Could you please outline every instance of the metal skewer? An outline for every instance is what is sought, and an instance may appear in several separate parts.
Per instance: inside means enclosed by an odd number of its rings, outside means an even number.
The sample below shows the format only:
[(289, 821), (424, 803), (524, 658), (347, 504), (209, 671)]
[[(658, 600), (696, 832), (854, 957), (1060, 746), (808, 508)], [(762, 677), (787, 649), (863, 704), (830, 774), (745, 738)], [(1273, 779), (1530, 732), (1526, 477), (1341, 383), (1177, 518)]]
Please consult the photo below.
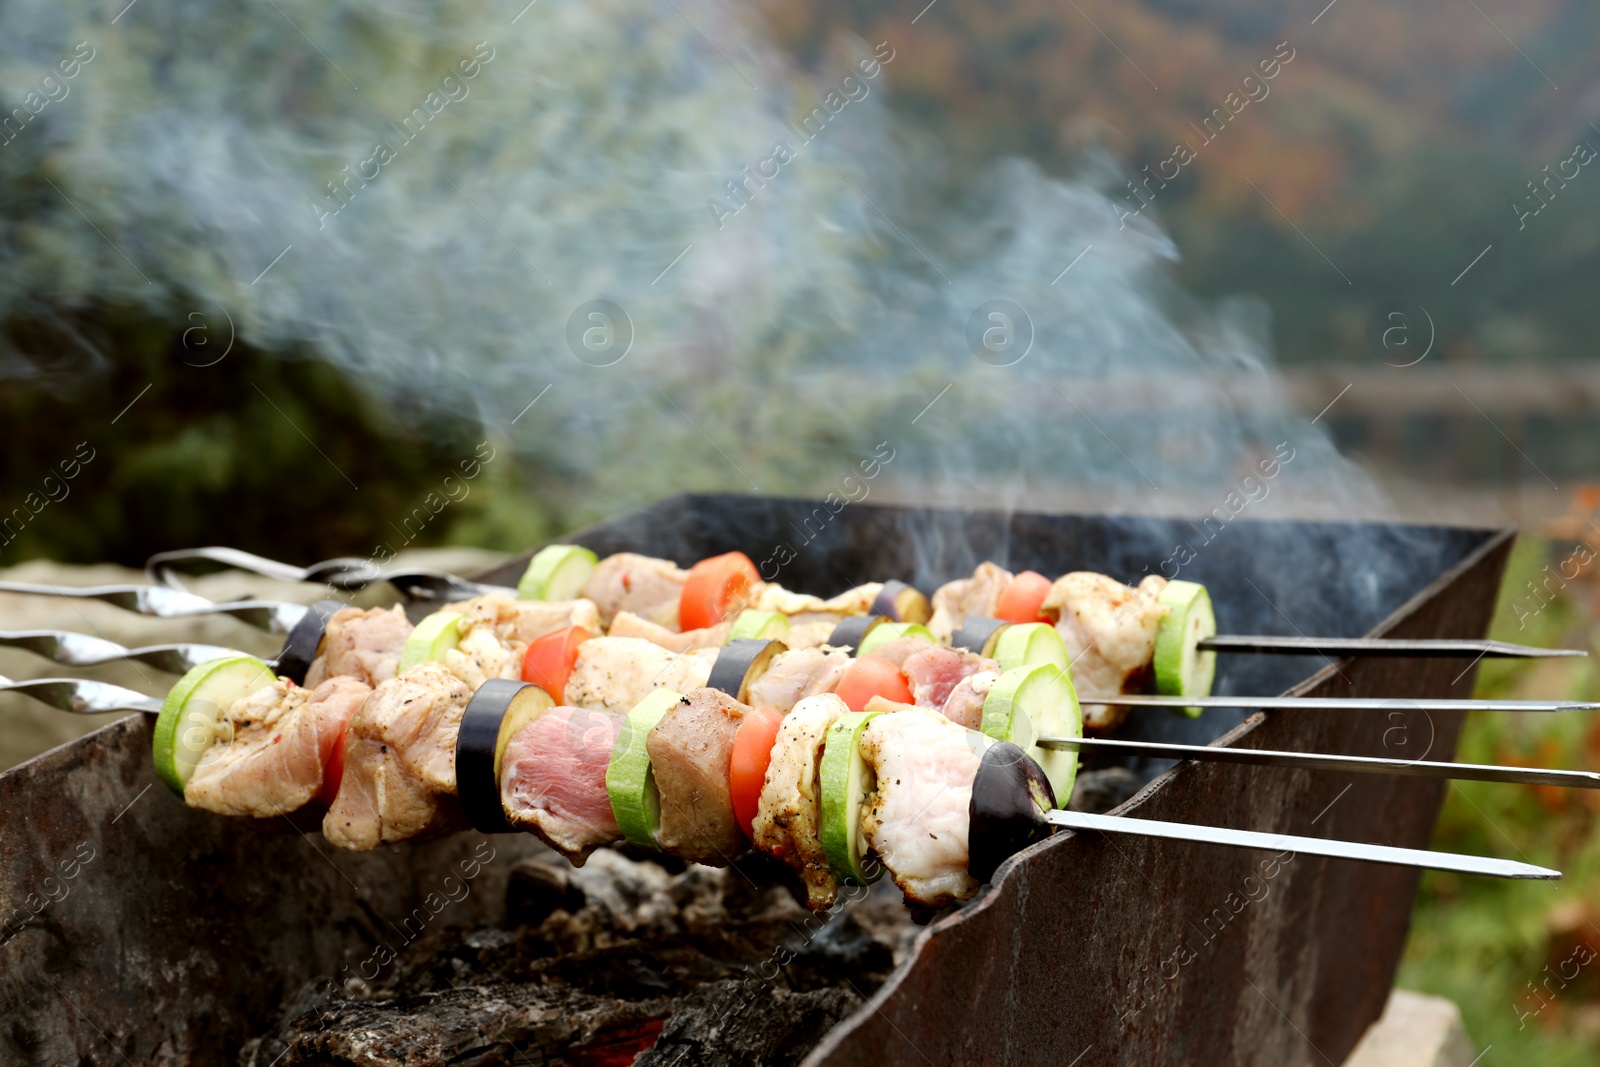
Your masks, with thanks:
[[(94, 666), (116, 661), (138, 661), (170, 673), (183, 674), (201, 664), (227, 656), (248, 655), (237, 650), (203, 643), (174, 643), (132, 648), (94, 636), (59, 630), (0, 631), (0, 646), (21, 647), (66, 666), (81, 667)], [(318, 602), (303, 609), (298, 623), (289, 630), (279, 654), (262, 660), (273, 671), (301, 684), (320, 649), (328, 618), (345, 605), (331, 600)]]
[(91, 587), (69, 587), (28, 583), (0, 582), (0, 593), (6, 593), (100, 600), (137, 614), (163, 618), (183, 618), (215, 614), (229, 615), (258, 628), (276, 634), (288, 634), (305, 616), (309, 609), (306, 605), (280, 602), (250, 600), (216, 602), (184, 590), (166, 587), (128, 584)]
[(1417, 698), (1348, 698), (1280, 696), (1208, 696), (1204, 697), (1132, 694), (1110, 697), (1079, 697), (1083, 705), (1176, 708), (1193, 707), (1274, 710), (1492, 711), (1560, 713), (1600, 710), (1600, 703), (1553, 700), (1492, 700)]
[(1051, 823), (1070, 829), (1137, 835), (1278, 852), (1284, 852), (1515, 879), (1555, 880), (1561, 877), (1560, 871), (1515, 861), (1372, 844), (1142, 819), (1135, 817), (1101, 815), (1055, 809), (1045, 815)]
[(465, 599), (493, 593), (515, 595), (515, 590), (509, 587), (473, 582), (447, 573), (419, 568), (384, 571), (371, 559), (339, 557), (301, 568), (228, 547), (213, 546), (157, 553), (147, 560), (146, 572), (152, 582), (163, 587), (183, 590), (172, 564), (200, 560), (216, 563), (280, 580), (324, 584), (347, 591), (357, 591), (382, 582), (390, 583), (409, 599)]
[(1588, 656), (1586, 650), (1541, 648), (1499, 641), (1462, 639), (1346, 638), (1294, 637), (1258, 635), (1216, 635), (1200, 640), (1198, 647), (1202, 651), (1303, 655), (1386, 657), (1418, 656), (1476, 658), (1543, 658)]
[(96, 637), (65, 631), (38, 630), (34, 631), (0, 632), (0, 646), (21, 647), (66, 666), (86, 667), (124, 660), (142, 662), (165, 672), (181, 674), (204, 662), (241, 653), (225, 647), (191, 643), (169, 644), (132, 648)]
[(1295, 769), (1316, 769), (1365, 773), (1595, 789), (1600, 789), (1600, 772), (1561, 770), (1355, 756), (1099, 738), (1040, 737), (1036, 743), (1047, 748), (1123, 752), (1134, 755), (1237, 764), (1274, 766)]
[(82, 679), (51, 678), (16, 681), (0, 675), (0, 692), (16, 692), (65, 711), (81, 714), (97, 714), (122, 711), (160, 713), (162, 700), (112, 684)]

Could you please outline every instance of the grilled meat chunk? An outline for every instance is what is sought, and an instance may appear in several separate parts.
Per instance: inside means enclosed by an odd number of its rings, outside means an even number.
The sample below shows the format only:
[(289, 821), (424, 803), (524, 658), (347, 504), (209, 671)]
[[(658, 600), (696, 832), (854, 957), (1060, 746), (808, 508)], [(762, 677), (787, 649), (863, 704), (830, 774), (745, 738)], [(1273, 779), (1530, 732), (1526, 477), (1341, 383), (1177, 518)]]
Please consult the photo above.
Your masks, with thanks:
[(209, 748), (184, 789), (184, 799), (190, 806), (230, 816), (267, 817), (293, 812), (309, 802), (319, 789), (334, 746), (371, 689), (356, 677), (332, 677), (311, 691), (284, 678), (228, 707), (220, 717), (231, 738)]
[(755, 609), (771, 611), (790, 616), (812, 613), (826, 613), (842, 617), (869, 613), (874, 600), (882, 588), (882, 583), (868, 583), (854, 587), (826, 600), (812, 595), (793, 592), (776, 583), (768, 582), (759, 586), (748, 606)]
[(616, 553), (600, 562), (582, 589), (582, 596), (594, 602), (605, 626), (609, 626), (618, 612), (626, 610), (672, 629), (677, 629), (678, 602), (689, 573), (672, 562), (632, 553)]
[(807, 648), (783, 652), (774, 657), (765, 673), (751, 684), (749, 692), (751, 703), (756, 706), (768, 706), (787, 713), (805, 698), (834, 691), (852, 660), (847, 652)]
[(322, 825), (329, 843), (360, 852), (422, 835), (464, 829), (467, 824), (456, 800), (455, 749), (461, 718), (473, 691), (441, 663), (431, 662), (408, 669), (373, 690), (350, 720), (346, 738), (345, 768), (338, 794)]
[(785, 716), (774, 744), (753, 827), (755, 846), (778, 858), (795, 870), (807, 888), (809, 906), (814, 910), (825, 910), (833, 904), (838, 886), (826, 860), (821, 842), (818, 773), (827, 730), (848, 708), (840, 698), (829, 693), (804, 698)]
[(623, 721), (621, 716), (563, 706), (550, 709), (517, 732), (507, 744), (500, 774), (501, 800), (507, 819), (513, 824), (529, 829), (580, 867), (592, 851), (621, 837), (611, 806), (606, 783), (607, 767)]
[(996, 672), (1000, 669), (997, 663), (976, 653), (939, 646), (929, 646), (903, 659), (901, 667), (912, 689), (914, 702), (920, 706), (940, 711), (963, 679), (980, 672)]
[(660, 794), (661, 810), (658, 840), (663, 849), (687, 861), (726, 867), (746, 845), (730, 799), (729, 769), (735, 733), (748, 707), (718, 690), (699, 688), (688, 693), (684, 700), (668, 711), (650, 732), (645, 743)]
[(1012, 573), (991, 562), (985, 561), (976, 567), (972, 578), (953, 581), (941, 586), (930, 600), (935, 611), (928, 626), (941, 643), (947, 643), (954, 632), (962, 627), (968, 615), (994, 616), (1001, 595), (1014, 577)]
[(989, 692), (1000, 676), (996, 670), (984, 669), (963, 677), (950, 693), (942, 705), (942, 712), (946, 718), (968, 729), (977, 730), (982, 726), (983, 706)]
[(451, 605), (445, 609), (462, 613), (465, 617), (458, 626), (463, 629), (483, 626), (492, 627), (495, 633), (508, 644), (529, 644), (545, 634), (575, 626), (583, 627), (596, 637), (602, 633), (600, 613), (594, 602), (582, 598), (566, 601), (542, 601), (522, 600), (503, 594), (489, 594)]
[(626, 637), (643, 639), (670, 651), (680, 653), (705, 648), (719, 648), (727, 643), (732, 622), (726, 621), (711, 627), (687, 631), (673, 630), (627, 611), (619, 611), (613, 620), (607, 634), (613, 637)]
[[(1145, 576), (1138, 587), (1130, 587), (1104, 575), (1091, 572), (1072, 572), (1057, 580), (1042, 605), (1044, 614), (1058, 618), (1057, 627), (1067, 648), (1074, 683), (1080, 696), (1106, 697), (1143, 691), (1151, 683), (1156, 628), (1168, 609), (1157, 600), (1167, 581), (1158, 575)], [(1120, 723), (1129, 712), (1126, 706), (1105, 705), (1084, 707), (1085, 728), (1107, 729)]]
[(572, 705), (624, 715), (654, 689), (664, 687), (683, 692), (704, 686), (717, 655), (717, 649), (703, 649), (678, 655), (641, 638), (599, 637), (585, 642), (580, 646), (576, 663), (565, 687), (565, 698)]
[(492, 624), (466, 617), (458, 625), (458, 642), (456, 647), (445, 651), (442, 661), (446, 668), (474, 691), (487, 680), (494, 678), (519, 679), (527, 645), (522, 642), (507, 641)]
[(397, 671), (401, 653), (412, 627), (403, 610), (397, 606), (389, 609), (373, 609), (343, 608), (328, 618), (322, 650), (308, 669), (304, 687), (314, 690), (330, 677), (343, 676), (354, 677), (372, 688), (392, 678)]
[(863, 813), (861, 830), (870, 848), (881, 860), (909, 901), (934, 909), (972, 896), (980, 886), (968, 873), (969, 807), (973, 782), (986, 738), (960, 727), (936, 711), (912, 708), (875, 717), (861, 733), (860, 751), (876, 772), (876, 789)]

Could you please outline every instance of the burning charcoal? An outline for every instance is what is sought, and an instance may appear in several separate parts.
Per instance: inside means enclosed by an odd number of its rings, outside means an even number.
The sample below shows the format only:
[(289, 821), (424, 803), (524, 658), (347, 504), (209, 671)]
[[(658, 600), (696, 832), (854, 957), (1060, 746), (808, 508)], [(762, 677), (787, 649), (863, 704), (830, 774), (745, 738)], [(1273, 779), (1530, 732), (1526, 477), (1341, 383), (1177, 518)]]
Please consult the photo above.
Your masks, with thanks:
[(507, 922), (538, 927), (559, 908), (575, 914), (586, 904), (586, 898), (582, 890), (571, 883), (570, 870), (535, 860), (526, 860), (518, 863), (511, 869), (506, 892)]
[(1106, 812), (1125, 802), (1136, 793), (1143, 783), (1139, 776), (1127, 768), (1111, 767), (1105, 769), (1083, 772), (1078, 775), (1069, 805), (1069, 810), (1096, 813)]
[(697, 1067), (788, 1067), (799, 1063), (829, 1030), (863, 1005), (863, 998), (847, 988), (830, 988), (798, 993), (777, 987), (752, 992), (744, 981), (726, 981), (703, 986), (682, 1000), (668, 1020), (655, 1046), (634, 1059), (634, 1067), (678, 1067), (692, 1063)]

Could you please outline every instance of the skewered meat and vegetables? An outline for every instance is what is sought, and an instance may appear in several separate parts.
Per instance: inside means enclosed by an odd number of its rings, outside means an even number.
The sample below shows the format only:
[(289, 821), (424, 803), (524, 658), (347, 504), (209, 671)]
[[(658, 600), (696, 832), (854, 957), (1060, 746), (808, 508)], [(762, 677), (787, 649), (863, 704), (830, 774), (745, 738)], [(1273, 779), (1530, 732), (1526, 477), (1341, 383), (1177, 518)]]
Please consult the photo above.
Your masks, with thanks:
[(656, 839), (662, 849), (687, 860), (714, 866), (728, 866), (745, 845), (732, 805), (729, 777), (734, 738), (747, 707), (718, 689), (700, 688), (688, 692), (683, 700), (668, 710), (648, 735), (647, 746), (655, 781), (660, 792), (660, 823)]
[(397, 674), (402, 651), (413, 628), (400, 606), (387, 609), (369, 609), (345, 608), (334, 613), (327, 621), (323, 650), (313, 662), (305, 678), (305, 687), (314, 689), (333, 676), (352, 676), (373, 688)]
[[(1043, 612), (1057, 616), (1057, 626), (1066, 645), (1074, 681), (1083, 696), (1104, 697), (1140, 692), (1153, 680), (1152, 662), (1157, 631), (1169, 609), (1159, 599), (1167, 580), (1157, 575), (1146, 576), (1137, 587), (1130, 587), (1104, 575), (1088, 572), (1072, 572), (1057, 580), (1043, 604)], [(1114, 726), (1127, 716), (1127, 707), (1108, 705), (1093, 708), (1086, 725), (1096, 729)]]
[(803, 699), (783, 718), (770, 752), (769, 764), (752, 827), (752, 840), (759, 849), (781, 860), (797, 873), (806, 888), (811, 909), (824, 910), (832, 905), (839, 885), (828, 863), (820, 836), (820, 809), (819, 770), (828, 731), (839, 718), (850, 710), (837, 696), (826, 694)]
[(506, 817), (512, 825), (531, 830), (579, 867), (594, 849), (615, 842), (621, 835), (608, 793), (606, 777), (615, 742), (623, 727), (623, 716), (559, 705), (550, 709), (515, 733), (508, 744), (500, 773), (501, 796)]
[(337, 846), (361, 851), (423, 835), (467, 828), (456, 794), (455, 751), (461, 717), (473, 691), (442, 664), (429, 662), (404, 671), (374, 689), (350, 720), (346, 741), (344, 770), (338, 793), (323, 822), (324, 837)]
[(372, 689), (355, 677), (336, 676), (313, 689), (298, 686), (285, 677), (234, 702), (220, 713), (221, 741), (207, 748), (182, 792), (188, 805), (230, 816), (271, 817), (298, 810), (317, 796), (336, 757), (342, 765), (346, 726)]

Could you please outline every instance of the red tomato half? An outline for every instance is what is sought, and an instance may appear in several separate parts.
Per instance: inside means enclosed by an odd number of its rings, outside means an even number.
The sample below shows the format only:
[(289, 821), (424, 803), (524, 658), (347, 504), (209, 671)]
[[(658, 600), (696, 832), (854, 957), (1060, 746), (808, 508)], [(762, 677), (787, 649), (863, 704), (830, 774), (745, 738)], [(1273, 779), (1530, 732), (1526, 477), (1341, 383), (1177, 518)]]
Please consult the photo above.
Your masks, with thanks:
[(687, 631), (701, 629), (717, 625), (728, 615), (735, 614), (745, 606), (754, 587), (760, 583), (760, 575), (752, 561), (742, 552), (733, 552), (700, 561), (692, 567), (680, 596), (679, 619), (680, 630)]
[(575, 626), (543, 635), (529, 645), (522, 664), (521, 680), (542, 686), (558, 704), (563, 703), (565, 686), (575, 666), (580, 645), (592, 635), (585, 627)]
[(345, 764), (345, 753), (347, 729), (341, 729), (323, 759), (323, 778), (315, 797), (316, 801), (327, 807), (332, 806), (340, 788)]
[(745, 715), (736, 732), (730, 760), (730, 792), (735, 815), (747, 838), (753, 839), (753, 821), (758, 811), (760, 796), (771, 757), (771, 752), (784, 716), (773, 707), (754, 708)]
[(845, 671), (835, 691), (852, 711), (862, 711), (873, 696), (880, 696), (899, 703), (910, 704), (914, 699), (911, 689), (903, 673), (892, 661), (880, 656), (870, 654), (857, 658)]
[(1041, 607), (1054, 583), (1034, 570), (1018, 573), (999, 598), (995, 617), (1005, 622), (1016, 624), (1054, 621), (1041, 614)]

